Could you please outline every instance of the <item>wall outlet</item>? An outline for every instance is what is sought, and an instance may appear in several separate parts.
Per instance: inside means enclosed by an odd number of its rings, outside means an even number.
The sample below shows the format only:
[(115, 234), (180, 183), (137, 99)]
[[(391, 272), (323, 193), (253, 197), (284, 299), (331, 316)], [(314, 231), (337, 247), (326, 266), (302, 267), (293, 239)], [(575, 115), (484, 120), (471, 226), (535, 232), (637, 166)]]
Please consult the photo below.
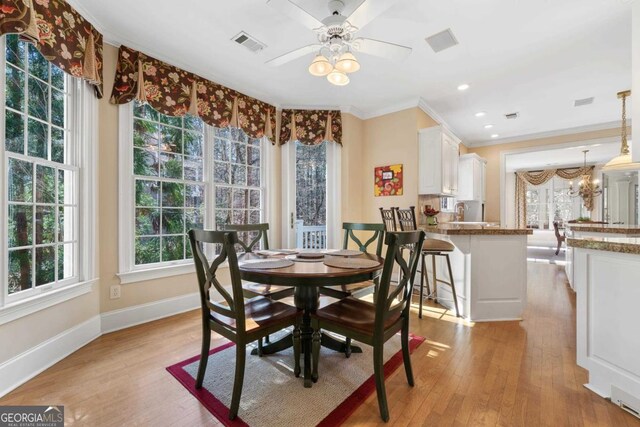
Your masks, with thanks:
[(117, 299), (121, 297), (121, 285), (112, 285), (110, 288), (110, 299)]

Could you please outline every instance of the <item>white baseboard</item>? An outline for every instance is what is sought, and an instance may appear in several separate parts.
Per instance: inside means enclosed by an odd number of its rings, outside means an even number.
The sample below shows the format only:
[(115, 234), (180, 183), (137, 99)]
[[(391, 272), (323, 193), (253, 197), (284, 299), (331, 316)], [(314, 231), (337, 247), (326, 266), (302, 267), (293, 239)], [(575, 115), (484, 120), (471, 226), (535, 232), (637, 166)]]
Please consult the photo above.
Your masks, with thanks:
[(65, 331), (0, 364), (0, 398), (72, 353), (105, 333), (111, 332), (195, 309), (200, 306), (199, 293), (194, 293), (104, 313), (93, 317)]
[(0, 398), (16, 388), (101, 335), (100, 316), (96, 315), (86, 321), (71, 328), (0, 364)]
[(200, 297), (198, 293), (192, 293), (176, 297), (161, 300), (149, 303), (103, 313), (101, 315), (101, 329), (103, 334), (111, 332), (181, 313), (195, 309), (200, 307)]

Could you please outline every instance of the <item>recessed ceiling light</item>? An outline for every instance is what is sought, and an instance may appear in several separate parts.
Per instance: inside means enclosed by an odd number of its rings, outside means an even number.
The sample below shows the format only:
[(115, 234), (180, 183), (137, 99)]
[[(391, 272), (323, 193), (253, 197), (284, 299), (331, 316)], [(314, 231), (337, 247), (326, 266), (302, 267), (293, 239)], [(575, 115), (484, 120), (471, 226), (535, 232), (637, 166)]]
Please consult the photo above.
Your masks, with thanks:
[(475, 113), (475, 117), (482, 117), (486, 115), (486, 113), (482, 111)]
[(493, 127), (495, 125), (491, 124), (488, 124), (484, 125), (484, 127), (485, 129), (489, 129)]
[(493, 134), (492, 133), (491, 138), (498, 138), (499, 136), (499, 134)]
[(464, 91), (468, 89), (469, 89), (470, 85), (465, 83), (466, 84), (462, 84), (457, 87), (458, 90), (460, 91)]

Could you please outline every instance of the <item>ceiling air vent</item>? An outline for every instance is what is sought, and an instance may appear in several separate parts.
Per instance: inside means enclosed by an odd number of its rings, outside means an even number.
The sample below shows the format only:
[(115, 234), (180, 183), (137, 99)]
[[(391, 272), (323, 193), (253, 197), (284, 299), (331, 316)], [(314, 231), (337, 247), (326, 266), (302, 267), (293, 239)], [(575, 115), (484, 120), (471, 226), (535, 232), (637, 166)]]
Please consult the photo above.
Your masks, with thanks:
[(519, 113), (518, 112), (514, 112), (514, 113), (505, 114), (505, 118), (508, 119), (517, 119), (519, 117)]
[(232, 38), (233, 41), (245, 47), (252, 52), (256, 53), (264, 49), (266, 45), (243, 31)]
[(458, 42), (451, 30), (452, 29), (448, 29), (433, 35), (426, 38), (426, 41), (430, 46), (435, 53), (437, 53), (441, 51), (454, 46), (458, 44)]
[(588, 97), (590, 98), (579, 99), (574, 101), (574, 107), (577, 107), (592, 104), (594, 100), (594, 97)]

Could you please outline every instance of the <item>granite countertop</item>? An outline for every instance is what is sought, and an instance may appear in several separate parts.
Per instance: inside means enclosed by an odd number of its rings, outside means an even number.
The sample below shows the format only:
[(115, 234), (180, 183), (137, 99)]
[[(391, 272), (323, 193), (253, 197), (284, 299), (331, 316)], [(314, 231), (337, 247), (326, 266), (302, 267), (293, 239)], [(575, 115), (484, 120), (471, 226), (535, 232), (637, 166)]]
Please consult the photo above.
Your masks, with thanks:
[(448, 235), (528, 235), (533, 233), (533, 230), (529, 229), (522, 229), (501, 227), (499, 224), (492, 224), (490, 223), (486, 225), (476, 224), (457, 224), (441, 223), (434, 226), (422, 225), (419, 228), (427, 232)]
[(570, 224), (566, 224), (570, 229), (576, 232), (585, 232), (608, 233), (613, 234), (640, 235), (640, 226), (635, 225), (613, 224), (604, 224), (582, 223), (572, 223)]
[(569, 246), (576, 248), (590, 249), (630, 254), (636, 254), (640, 255), (640, 238), (622, 237), (590, 237), (588, 238), (568, 238), (566, 243)]

